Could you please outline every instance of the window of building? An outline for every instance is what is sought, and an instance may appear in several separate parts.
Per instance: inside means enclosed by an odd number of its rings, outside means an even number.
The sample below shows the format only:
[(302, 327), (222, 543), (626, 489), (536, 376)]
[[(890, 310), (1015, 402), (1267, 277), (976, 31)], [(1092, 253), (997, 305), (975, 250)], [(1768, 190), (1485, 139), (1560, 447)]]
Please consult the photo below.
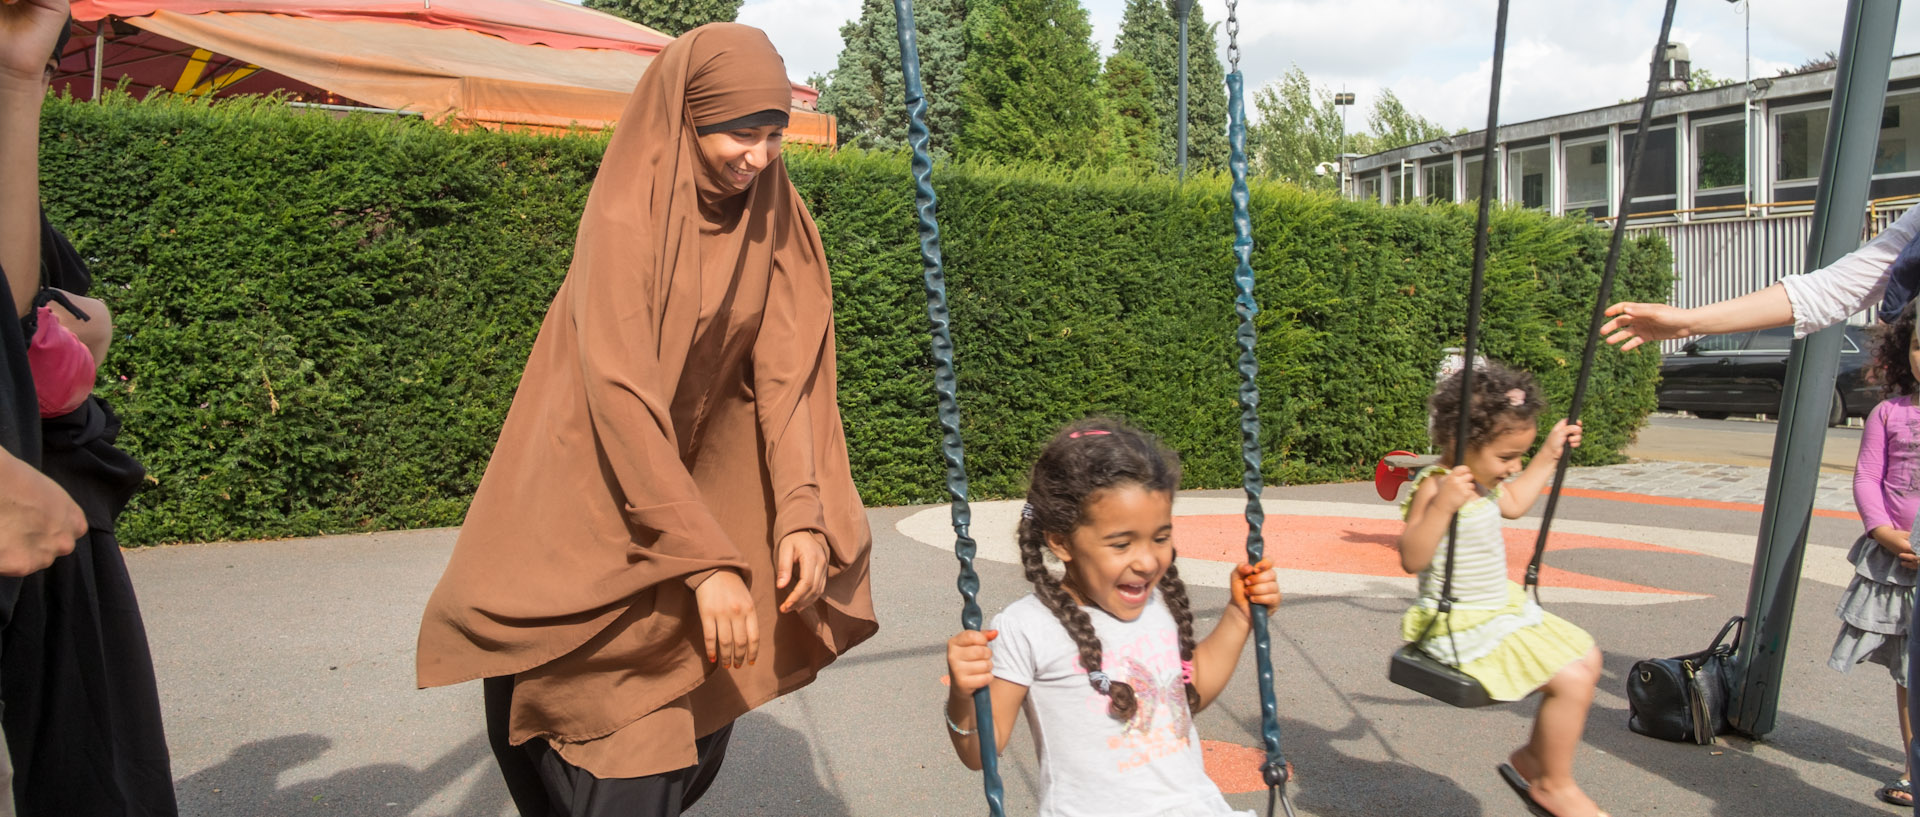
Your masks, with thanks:
[(1695, 126), (1695, 187), (1697, 191), (1709, 191), (1727, 188), (1744, 188), (1746, 156), (1745, 143), (1745, 127), (1742, 119), (1736, 119), (1705, 123)]
[[(1672, 209), (1677, 199), (1677, 128), (1668, 126), (1650, 129), (1646, 146), (1639, 157), (1634, 179), (1628, 180), (1630, 201), (1649, 203), (1654, 206), (1635, 211)], [(1622, 147), (1628, 156), (1638, 141), (1639, 133), (1623, 134)]]
[(1482, 176), (1481, 171), (1484, 165), (1484, 160), (1479, 152), (1476, 151), (1463, 160), (1464, 201), (1478, 201), (1481, 194)]
[(1829, 111), (1825, 106), (1811, 109), (1779, 113), (1775, 118), (1775, 182), (1810, 181), (1818, 177)]
[(1552, 158), (1548, 146), (1543, 145), (1536, 147), (1514, 150), (1509, 153), (1508, 180), (1508, 199), (1528, 208), (1544, 208), (1548, 206), (1548, 192), (1551, 186)]
[(1896, 96), (1890, 95), (1883, 112), (1877, 153), (1873, 172), (1875, 176), (1920, 172), (1920, 94), (1904, 94)]
[(1564, 209), (1568, 211), (1583, 210), (1604, 210), (1609, 201), (1609, 150), (1607, 136), (1562, 143), (1563, 166), (1566, 179)]
[(1382, 191), (1379, 173), (1369, 173), (1357, 179), (1360, 200), (1380, 203)]
[(1388, 176), (1388, 188), (1386, 192), (1386, 203), (1390, 205), (1408, 203), (1414, 200), (1412, 189), (1413, 177), (1403, 166), (1389, 171)]
[(1454, 201), (1454, 165), (1450, 158), (1426, 163), (1422, 167), (1422, 178), (1425, 201), (1431, 203), (1450, 202)]

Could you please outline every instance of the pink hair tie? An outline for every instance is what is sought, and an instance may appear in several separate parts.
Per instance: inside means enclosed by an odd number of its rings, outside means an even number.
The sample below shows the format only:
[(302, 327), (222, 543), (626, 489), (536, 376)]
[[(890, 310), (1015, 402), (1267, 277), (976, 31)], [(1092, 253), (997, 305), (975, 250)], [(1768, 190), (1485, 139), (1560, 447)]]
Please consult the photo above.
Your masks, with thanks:
[(1527, 395), (1524, 389), (1518, 388), (1507, 390), (1506, 397), (1511, 407), (1520, 407), (1524, 405), (1527, 399)]
[(1111, 431), (1095, 429), (1093, 430), (1088, 430), (1072, 432), (1068, 435), (1069, 439), (1078, 439), (1084, 436), (1103, 436), (1110, 435)]
[(1181, 676), (1183, 684), (1192, 684), (1194, 679), (1193, 665), (1191, 660), (1184, 660), (1180, 662), (1181, 670)]

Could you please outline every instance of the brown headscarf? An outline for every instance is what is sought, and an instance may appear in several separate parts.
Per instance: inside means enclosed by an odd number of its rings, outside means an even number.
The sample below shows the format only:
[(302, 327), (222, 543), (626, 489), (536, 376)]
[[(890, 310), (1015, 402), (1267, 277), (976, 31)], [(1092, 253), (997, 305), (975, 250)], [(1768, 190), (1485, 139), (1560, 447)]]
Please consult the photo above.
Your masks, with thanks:
[[(711, 733), (755, 706), (808, 683), (820, 667), (876, 631), (868, 587), (869, 529), (851, 477), (836, 393), (832, 302), (826, 263), (815, 226), (778, 160), (766, 167), (743, 193), (729, 193), (701, 159), (695, 128), (790, 105), (784, 64), (763, 32), (740, 24), (713, 24), (690, 31), (665, 48), (643, 75), (612, 139), (580, 225), (575, 258), (542, 326), (497, 446), (447, 567), (426, 608), (418, 645), (418, 682), (422, 687), (516, 675), (510, 732), (514, 743), (545, 737), (571, 761), (602, 777), (633, 777), (690, 765), (695, 737)], [(747, 580), (760, 619), (761, 655), (754, 667), (716, 669), (705, 661), (691, 583), (719, 568), (735, 569)], [(811, 608), (779, 615), (772, 558), (777, 541), (803, 530), (825, 540), (831, 560), (827, 593)]]

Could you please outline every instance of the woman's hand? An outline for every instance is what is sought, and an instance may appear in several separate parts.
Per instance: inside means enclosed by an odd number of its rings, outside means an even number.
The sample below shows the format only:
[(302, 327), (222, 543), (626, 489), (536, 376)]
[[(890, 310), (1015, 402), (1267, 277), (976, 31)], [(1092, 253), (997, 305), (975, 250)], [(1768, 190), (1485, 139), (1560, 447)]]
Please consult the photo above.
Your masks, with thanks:
[(947, 642), (947, 661), (951, 696), (963, 698), (970, 696), (974, 692), (991, 684), (993, 679), (992, 649), (988, 644), (998, 636), (997, 630), (963, 630)]
[(829, 554), (821, 534), (804, 530), (790, 534), (782, 539), (777, 548), (775, 562), (778, 573), (776, 587), (784, 589), (791, 587), (779, 611), (783, 613), (804, 609), (813, 604), (825, 591)]
[(0, 81), (40, 84), (43, 80), (46, 67), (58, 39), (61, 28), (66, 25), (70, 12), (69, 0), (0, 0)]
[(694, 590), (700, 616), (705, 647), (709, 662), (734, 667), (755, 663), (757, 659), (759, 635), (752, 596), (740, 576), (731, 570), (724, 569), (715, 572)]
[(1264, 559), (1256, 565), (1241, 564), (1235, 567), (1229, 586), (1231, 606), (1251, 619), (1250, 604), (1259, 604), (1265, 607), (1267, 615), (1271, 616), (1281, 601), (1281, 594), (1277, 582), (1277, 575), (1268, 560)]
[(1695, 317), (1692, 311), (1664, 304), (1623, 302), (1614, 304), (1607, 309), (1605, 314), (1613, 318), (1599, 329), (1609, 344), (1620, 345), (1622, 351), (1631, 350), (1645, 343), (1688, 337), (1698, 333), (1692, 327)]
[(1565, 454), (1567, 449), (1579, 447), (1582, 439), (1582, 425), (1577, 422), (1570, 424), (1563, 419), (1553, 426), (1539, 452), (1540, 458), (1556, 461)]

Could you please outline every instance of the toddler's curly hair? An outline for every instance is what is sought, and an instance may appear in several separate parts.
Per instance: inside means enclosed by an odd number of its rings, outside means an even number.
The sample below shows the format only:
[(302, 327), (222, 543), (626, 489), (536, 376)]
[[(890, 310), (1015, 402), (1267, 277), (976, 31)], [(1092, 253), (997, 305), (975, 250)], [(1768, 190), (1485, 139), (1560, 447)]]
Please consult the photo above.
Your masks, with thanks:
[[(1533, 426), (1547, 406), (1532, 375), (1491, 359), (1481, 358), (1474, 368), (1470, 409), (1470, 431), (1466, 443), (1470, 451), (1486, 444), (1497, 436), (1517, 428)], [(1451, 455), (1462, 409), (1461, 383), (1462, 371), (1445, 378), (1436, 388), (1428, 400), (1431, 422), (1431, 434), (1435, 449), (1444, 455)]]

